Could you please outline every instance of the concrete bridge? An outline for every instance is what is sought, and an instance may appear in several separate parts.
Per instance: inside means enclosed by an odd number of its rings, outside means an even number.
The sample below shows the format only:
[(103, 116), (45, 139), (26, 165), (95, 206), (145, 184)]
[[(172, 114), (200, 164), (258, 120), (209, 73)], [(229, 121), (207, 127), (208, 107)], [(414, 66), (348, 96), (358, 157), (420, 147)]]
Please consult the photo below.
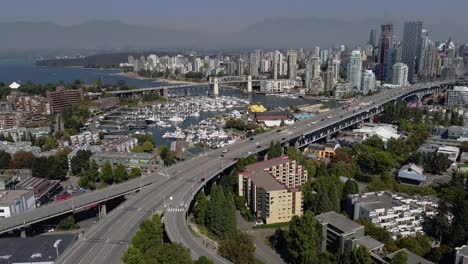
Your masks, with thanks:
[(120, 97), (135, 97), (146, 94), (156, 92), (160, 93), (163, 96), (169, 97), (184, 96), (190, 96), (192, 91), (203, 90), (211, 90), (211, 95), (215, 96), (219, 96), (219, 85), (226, 84), (247, 83), (246, 93), (252, 93), (252, 82), (258, 82), (261, 80), (253, 80), (251, 76), (247, 75), (248, 76), (232, 76), (214, 77), (210, 77), (208, 82), (194, 83), (185, 83), (163, 86), (133, 89), (129, 90), (111, 91), (105, 93)]

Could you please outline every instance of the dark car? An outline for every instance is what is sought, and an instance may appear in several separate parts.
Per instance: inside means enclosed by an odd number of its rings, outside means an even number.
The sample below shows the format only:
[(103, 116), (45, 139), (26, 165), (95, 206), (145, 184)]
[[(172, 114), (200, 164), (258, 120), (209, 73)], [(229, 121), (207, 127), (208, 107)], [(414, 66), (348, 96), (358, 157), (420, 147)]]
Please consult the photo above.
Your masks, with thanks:
[(283, 130), (279, 129), (276, 131), (278, 133), (282, 131)]
[(258, 145), (257, 144), (257, 148), (260, 148), (262, 146)]
[(252, 141), (254, 138), (252, 137), (248, 140)]
[(199, 181), (204, 182), (205, 180), (205, 178), (201, 178), (201, 180)]

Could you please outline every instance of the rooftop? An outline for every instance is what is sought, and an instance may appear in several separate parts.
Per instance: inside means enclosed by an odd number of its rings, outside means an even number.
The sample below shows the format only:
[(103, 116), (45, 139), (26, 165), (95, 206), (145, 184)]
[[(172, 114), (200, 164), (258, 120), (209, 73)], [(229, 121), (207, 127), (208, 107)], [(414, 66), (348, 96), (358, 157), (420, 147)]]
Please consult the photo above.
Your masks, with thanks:
[(276, 191), (286, 189), (286, 187), (274, 179), (269, 173), (261, 171), (258, 171), (254, 172), (249, 172), (245, 174), (247, 178), (250, 178), (257, 187), (265, 189), (267, 191)]
[(354, 241), (358, 244), (363, 246), (372, 251), (372, 250), (376, 250), (381, 248), (384, 247), (384, 244), (377, 240), (369, 236), (366, 236), (352, 240)]
[(416, 201), (427, 201), (435, 203), (437, 202), (437, 198), (430, 196), (412, 196), (402, 193), (397, 193), (389, 191), (384, 191), (382, 192), (372, 192), (360, 194), (352, 195), (348, 196), (353, 199), (353, 203), (359, 203), (361, 208), (365, 208), (370, 211), (373, 211), (377, 209), (389, 209), (395, 207), (401, 206), (407, 204), (413, 207), (417, 207)]
[(0, 239), (0, 259), (7, 260), (8, 263), (53, 263), (57, 257), (56, 247), (54, 249), (54, 244), (61, 240), (58, 245), (58, 251), (60, 256), (71, 244), (76, 239), (76, 235), (72, 234), (61, 234), (59, 235), (45, 235), (33, 237), (20, 238), (16, 237), (12, 238), (4, 238)]
[(239, 174), (244, 175), (252, 180), (257, 187), (262, 188), (269, 191), (280, 190), (286, 189), (286, 186), (278, 182), (273, 176), (268, 173), (268, 169), (278, 165), (287, 163), (291, 161), (288, 156), (283, 156), (276, 158), (259, 162), (253, 164), (247, 165), (243, 172)]
[(434, 263), (423, 258), (410, 251), (406, 249), (401, 249), (401, 250), (394, 252), (386, 256), (390, 259), (392, 259), (396, 254), (402, 250), (406, 251), (408, 255), (408, 260), (407, 264), (434, 264)]
[(423, 174), (423, 169), (420, 167), (412, 163), (402, 166), (398, 173), (398, 177), (401, 178), (418, 181), (425, 181), (427, 177)]
[(98, 152), (92, 155), (92, 157), (106, 158), (111, 158), (122, 159), (126, 158), (135, 159), (143, 159), (141, 160), (148, 159), (152, 159), (157, 155), (154, 153), (136, 153), (116, 152)]
[(358, 229), (363, 228), (364, 228), (362, 225), (358, 224), (344, 216), (332, 211), (329, 212), (320, 214), (321, 215), (316, 216), (317, 220), (323, 224), (329, 224), (339, 229), (345, 234), (351, 233)]
[(16, 200), (20, 198), (29, 192), (33, 192), (30, 190), (7, 190), (9, 191), (4, 191), (0, 192), (0, 206), (5, 207), (9, 206)]

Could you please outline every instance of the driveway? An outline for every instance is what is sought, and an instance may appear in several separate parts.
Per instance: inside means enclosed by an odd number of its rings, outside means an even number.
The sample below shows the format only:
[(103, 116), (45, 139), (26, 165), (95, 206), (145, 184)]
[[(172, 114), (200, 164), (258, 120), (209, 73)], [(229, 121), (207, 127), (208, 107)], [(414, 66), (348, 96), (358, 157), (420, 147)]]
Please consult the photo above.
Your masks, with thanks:
[(275, 228), (270, 228), (252, 229), (253, 223), (247, 222), (238, 212), (237, 214), (238, 228), (242, 231), (250, 235), (256, 247), (255, 253), (255, 257), (262, 261), (263, 263), (268, 264), (283, 264), (285, 263), (282, 259), (280, 255), (273, 250), (270, 246), (266, 245), (264, 241), (265, 241), (266, 237), (273, 235), (275, 231)]

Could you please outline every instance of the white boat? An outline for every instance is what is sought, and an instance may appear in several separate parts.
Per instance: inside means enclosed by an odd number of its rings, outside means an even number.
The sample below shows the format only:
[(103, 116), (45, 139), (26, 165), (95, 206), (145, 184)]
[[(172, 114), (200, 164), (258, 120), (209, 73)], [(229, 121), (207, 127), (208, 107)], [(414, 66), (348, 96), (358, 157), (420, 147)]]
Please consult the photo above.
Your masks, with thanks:
[(193, 113), (189, 116), (195, 117), (199, 117), (200, 115), (200, 113), (199, 112), (195, 112)]
[(180, 122), (184, 121), (184, 119), (178, 116), (174, 116), (169, 119), (168, 120), (172, 122)]
[(159, 120), (156, 116), (152, 116), (146, 119), (145, 120), (146, 123), (149, 124), (155, 123), (159, 121)]

